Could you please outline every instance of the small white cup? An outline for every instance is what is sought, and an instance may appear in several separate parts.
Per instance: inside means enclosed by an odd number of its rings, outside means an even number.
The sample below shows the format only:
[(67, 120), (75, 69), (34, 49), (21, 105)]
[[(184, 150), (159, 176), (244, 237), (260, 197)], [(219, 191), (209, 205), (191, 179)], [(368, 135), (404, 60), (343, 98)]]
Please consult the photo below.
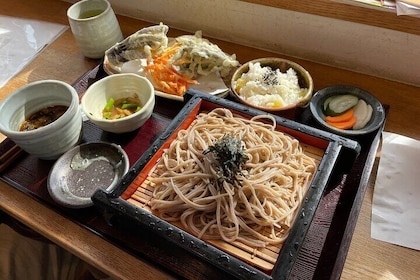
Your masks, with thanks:
[(107, 49), (123, 39), (123, 35), (120, 28), (118, 21), (110, 4), (107, 0), (82, 0), (74, 4), (67, 10), (67, 14), (71, 30), (82, 52), (86, 57), (96, 59), (103, 57)]

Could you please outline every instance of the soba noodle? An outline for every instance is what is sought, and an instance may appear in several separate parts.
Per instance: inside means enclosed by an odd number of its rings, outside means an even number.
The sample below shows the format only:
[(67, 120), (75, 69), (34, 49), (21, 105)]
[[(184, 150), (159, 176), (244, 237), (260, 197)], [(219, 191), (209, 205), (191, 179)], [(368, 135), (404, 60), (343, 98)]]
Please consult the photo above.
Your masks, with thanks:
[[(264, 247), (268, 244), (281, 244), (286, 238), (295, 214), (306, 192), (307, 183), (311, 178), (315, 168), (314, 160), (303, 153), (299, 141), (281, 132), (275, 130), (276, 123), (274, 118), (267, 115), (255, 117), (249, 120), (234, 116), (230, 110), (218, 108), (208, 113), (201, 113), (188, 129), (179, 131), (177, 137), (164, 152), (152, 175), (148, 178), (154, 186), (154, 190), (150, 205), (154, 214), (168, 221), (180, 221), (187, 230), (202, 239), (222, 239), (228, 242), (238, 241), (253, 247)], [(218, 179), (214, 160), (203, 152), (224, 135), (230, 135), (242, 141), (248, 159), (242, 167), (242, 172), (237, 174), (237, 180), (231, 183)], [(260, 119), (269, 119), (271, 123), (264, 123)]]

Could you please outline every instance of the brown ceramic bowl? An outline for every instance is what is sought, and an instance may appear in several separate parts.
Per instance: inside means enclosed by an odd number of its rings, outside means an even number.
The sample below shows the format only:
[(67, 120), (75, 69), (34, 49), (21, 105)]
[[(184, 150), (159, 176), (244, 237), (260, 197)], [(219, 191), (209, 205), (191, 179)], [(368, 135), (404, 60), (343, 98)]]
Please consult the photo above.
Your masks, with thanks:
[[(286, 59), (271, 57), (267, 58), (262, 58), (249, 61), (238, 68), (233, 75), (231, 81), (231, 87), (234, 97), (242, 103), (251, 107), (270, 112), (281, 111), (295, 108), (299, 106), (305, 106), (311, 99), (313, 91), (313, 81), (311, 76), (308, 71), (304, 69), (301, 65)], [(295, 71), (299, 88), (306, 89), (299, 93), (299, 98), (289, 98), (294, 100), (293, 101), (289, 100), (287, 102), (283, 102), (272, 104), (257, 104), (246, 98), (242, 92), (243, 88), (238, 81), (245, 74), (249, 73), (251, 62), (254, 66), (258, 62), (262, 68), (267, 66), (274, 70), (279, 69), (280, 72), (285, 73), (291, 68)], [(274, 93), (270, 92), (269, 94), (265, 94), (265, 98)], [(258, 87), (262, 84), (257, 84), (254, 86)]]

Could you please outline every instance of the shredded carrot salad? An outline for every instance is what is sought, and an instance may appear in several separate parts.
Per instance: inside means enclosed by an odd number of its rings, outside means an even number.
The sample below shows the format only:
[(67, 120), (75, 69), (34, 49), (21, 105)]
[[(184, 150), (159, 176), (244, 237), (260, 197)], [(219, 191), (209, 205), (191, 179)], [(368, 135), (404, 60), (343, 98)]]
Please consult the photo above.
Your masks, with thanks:
[(152, 56), (153, 60), (149, 62), (145, 68), (149, 73), (153, 79), (155, 86), (159, 89), (167, 93), (179, 96), (183, 96), (190, 84), (196, 84), (197, 81), (184, 76), (174, 69), (173, 65), (171, 63), (171, 59), (176, 53), (180, 45), (176, 44), (166, 50), (162, 53)]

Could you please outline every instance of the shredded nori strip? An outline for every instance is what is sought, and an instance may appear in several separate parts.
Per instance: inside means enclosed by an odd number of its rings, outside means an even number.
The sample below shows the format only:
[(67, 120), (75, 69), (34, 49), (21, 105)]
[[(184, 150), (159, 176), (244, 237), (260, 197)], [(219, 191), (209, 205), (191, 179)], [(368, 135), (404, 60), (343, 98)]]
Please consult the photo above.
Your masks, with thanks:
[(242, 145), (241, 140), (235, 138), (227, 134), (226, 134), (217, 141), (215, 141), (214, 145), (208, 147), (202, 154), (212, 153), (218, 164), (218, 168), (221, 174), (220, 179), (232, 184), (237, 180), (238, 182), (237, 175), (242, 175), (242, 165), (249, 159), (245, 152), (245, 147)]

